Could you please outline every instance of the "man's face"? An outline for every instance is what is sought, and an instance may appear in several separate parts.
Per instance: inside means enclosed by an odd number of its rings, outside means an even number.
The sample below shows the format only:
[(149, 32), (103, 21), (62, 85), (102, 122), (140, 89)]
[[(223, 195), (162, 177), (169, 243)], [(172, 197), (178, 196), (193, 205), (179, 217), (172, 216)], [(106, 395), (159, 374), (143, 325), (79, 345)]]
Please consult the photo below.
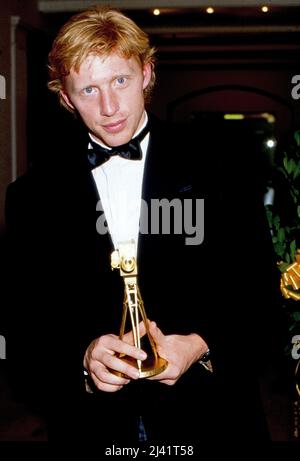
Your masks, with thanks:
[(91, 133), (100, 141), (110, 146), (122, 145), (130, 140), (138, 128), (142, 125), (144, 118), (144, 98), (143, 91), (147, 86), (151, 77), (151, 65), (147, 64), (142, 69), (135, 58), (126, 59), (115, 53), (106, 56), (90, 55), (83, 61), (78, 73), (72, 68), (65, 81), (65, 90), (61, 93), (65, 101), (72, 109), (76, 109)]

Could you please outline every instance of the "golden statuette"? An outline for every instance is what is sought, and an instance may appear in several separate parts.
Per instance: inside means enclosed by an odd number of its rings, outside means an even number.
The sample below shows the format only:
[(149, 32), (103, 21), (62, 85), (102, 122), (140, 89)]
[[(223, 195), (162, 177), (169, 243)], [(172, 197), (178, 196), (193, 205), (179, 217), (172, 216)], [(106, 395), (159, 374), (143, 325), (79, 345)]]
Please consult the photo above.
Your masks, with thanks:
[[(167, 366), (167, 361), (158, 355), (155, 343), (149, 331), (148, 322), (143, 302), (139, 288), (137, 278), (138, 273), (135, 252), (135, 246), (134, 242), (119, 244), (119, 249), (114, 251), (111, 256), (111, 265), (112, 269), (119, 269), (124, 281), (124, 296), (122, 318), (120, 329), (119, 338), (122, 339), (124, 335), (128, 313), (129, 311), (130, 320), (133, 336), (134, 346), (144, 350), (147, 354), (147, 358), (143, 361), (121, 354), (118, 357), (138, 369), (140, 378), (144, 378), (156, 375), (162, 372)], [(141, 339), (139, 324), (142, 320), (144, 323), (146, 332), (145, 336)], [(119, 372), (114, 371), (112, 372), (122, 377), (123, 374)]]

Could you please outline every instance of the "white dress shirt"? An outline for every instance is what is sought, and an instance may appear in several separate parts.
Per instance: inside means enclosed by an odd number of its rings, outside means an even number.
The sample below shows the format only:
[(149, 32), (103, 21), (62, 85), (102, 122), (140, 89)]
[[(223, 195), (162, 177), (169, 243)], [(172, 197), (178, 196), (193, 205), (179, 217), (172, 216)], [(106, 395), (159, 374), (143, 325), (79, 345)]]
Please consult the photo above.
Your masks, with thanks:
[[(142, 160), (130, 160), (122, 158), (119, 156), (113, 156), (106, 162), (92, 170), (93, 175), (101, 201), (108, 227), (115, 250), (119, 248), (119, 244), (134, 240), (137, 253), (139, 229), (143, 177), (145, 161), (149, 142), (149, 132), (141, 142), (142, 156)], [(147, 114), (145, 112), (145, 120), (141, 128), (137, 130), (133, 137), (137, 136), (145, 126), (148, 120)], [(90, 135), (94, 142), (97, 142), (91, 134)]]

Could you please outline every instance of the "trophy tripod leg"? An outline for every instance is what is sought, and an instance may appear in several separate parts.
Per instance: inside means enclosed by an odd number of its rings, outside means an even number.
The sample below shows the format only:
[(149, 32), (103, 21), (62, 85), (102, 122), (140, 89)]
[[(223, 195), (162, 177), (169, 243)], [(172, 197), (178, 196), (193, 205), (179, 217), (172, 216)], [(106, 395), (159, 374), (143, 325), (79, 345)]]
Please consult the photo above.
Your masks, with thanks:
[(125, 333), (126, 317), (127, 317), (128, 305), (126, 298), (126, 292), (124, 295), (123, 307), (122, 314), (122, 318), (119, 335), (119, 338), (122, 339)]
[[(141, 342), (139, 326), (139, 314), (138, 303), (137, 288), (135, 284), (127, 284), (126, 287), (126, 292), (129, 312), (131, 321), (134, 344), (137, 348), (141, 349)], [(137, 359), (136, 361), (139, 372), (141, 372), (141, 360)]]
[(144, 307), (144, 304), (142, 299), (141, 296), (139, 288), (137, 288), (138, 304), (139, 309), (142, 317), (142, 319), (145, 325), (146, 333), (148, 337), (151, 347), (151, 348), (156, 359), (158, 358), (158, 356), (156, 346), (154, 341), (150, 333), (148, 325), (148, 321)]

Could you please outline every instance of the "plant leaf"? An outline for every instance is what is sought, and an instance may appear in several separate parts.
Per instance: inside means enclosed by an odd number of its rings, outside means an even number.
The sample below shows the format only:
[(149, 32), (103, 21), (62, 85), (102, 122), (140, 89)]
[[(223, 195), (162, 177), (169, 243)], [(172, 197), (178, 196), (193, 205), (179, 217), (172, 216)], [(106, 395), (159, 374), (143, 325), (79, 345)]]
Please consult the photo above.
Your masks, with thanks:
[(279, 230), (280, 224), (280, 218), (277, 214), (273, 219), (273, 224), (277, 232)]
[(299, 161), (294, 171), (293, 178), (294, 180), (299, 176), (300, 172), (300, 163)]
[(294, 138), (297, 145), (298, 146), (300, 146), (300, 132), (299, 130), (294, 133)]
[(278, 241), (280, 242), (284, 242), (285, 238), (285, 232), (284, 228), (281, 227), (278, 232)]
[(289, 162), (290, 173), (291, 173), (295, 171), (297, 166), (293, 158), (291, 158)]
[(293, 315), (292, 313), (294, 319), (296, 322), (300, 322), (300, 311), (295, 311), (294, 313), (293, 311)]
[(284, 262), (280, 264), (279, 267), (280, 272), (282, 272), (282, 273), (286, 271), (289, 265), (289, 263), (286, 263)]
[(284, 167), (288, 174), (292, 173), (291, 172), (291, 167), (290, 162), (287, 157), (286, 155), (283, 160), (283, 163)]
[(285, 250), (282, 244), (278, 242), (274, 244), (274, 249), (276, 253), (279, 257), (281, 259), (285, 258), (284, 257), (284, 254)]
[(297, 249), (296, 244), (296, 240), (294, 239), (290, 244), (290, 252), (291, 260), (293, 261), (295, 258), (296, 251)]

